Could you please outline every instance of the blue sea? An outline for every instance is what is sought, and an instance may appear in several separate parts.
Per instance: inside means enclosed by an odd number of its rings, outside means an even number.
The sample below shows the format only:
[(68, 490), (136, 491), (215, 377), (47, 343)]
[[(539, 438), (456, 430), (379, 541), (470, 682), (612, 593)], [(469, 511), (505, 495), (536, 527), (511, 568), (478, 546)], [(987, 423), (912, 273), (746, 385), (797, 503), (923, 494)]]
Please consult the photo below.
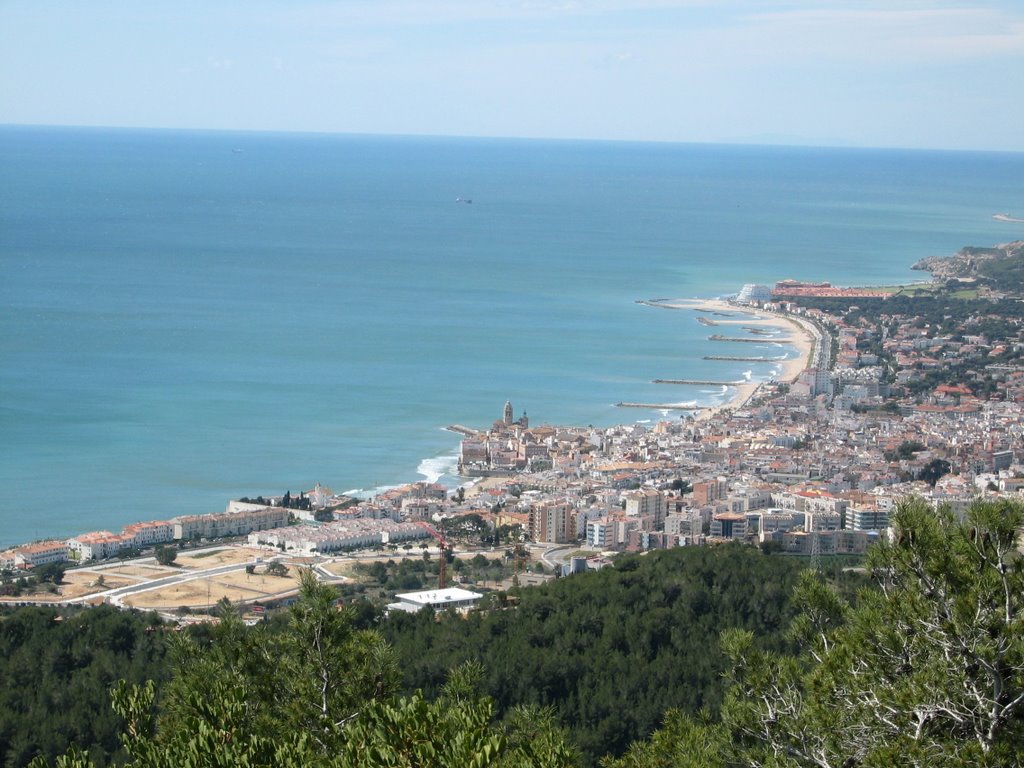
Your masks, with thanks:
[(650, 309), (635, 302), (650, 297), (704, 297), (735, 293), (743, 283), (793, 278), (848, 284), (882, 284), (926, 278), (908, 268), (919, 258), (1024, 237), (1024, 225), (995, 221), (993, 213), (1024, 214), (1024, 155), (883, 150), (19, 127), (6, 126), (0, 137), (0, 546), (181, 514), (220, 511), (231, 497), (305, 490), (317, 482), (342, 492), (429, 478), (452, 484), (458, 436), (442, 429), (453, 422), (482, 427), (499, 417), (506, 398), (535, 422), (605, 425), (661, 418), (660, 412), (615, 409), (615, 401), (720, 403), (720, 389), (653, 386), (656, 377), (725, 380), (772, 375), (771, 365), (703, 361), (705, 354), (738, 354), (711, 341), (692, 313)]

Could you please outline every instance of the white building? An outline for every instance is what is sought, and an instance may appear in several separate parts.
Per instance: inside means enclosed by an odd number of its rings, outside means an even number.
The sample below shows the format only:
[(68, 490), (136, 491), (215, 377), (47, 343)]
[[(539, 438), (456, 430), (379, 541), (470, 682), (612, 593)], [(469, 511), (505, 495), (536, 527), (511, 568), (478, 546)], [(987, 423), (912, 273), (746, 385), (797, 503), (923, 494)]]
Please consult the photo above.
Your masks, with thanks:
[(771, 301), (771, 290), (768, 286), (757, 284), (744, 284), (736, 298), (737, 303), (750, 305), (755, 304), (763, 304)]
[(69, 539), (64, 543), (71, 557), (81, 562), (89, 560), (100, 560), (116, 556), (121, 550), (134, 546), (132, 537), (121, 534), (115, 534), (108, 531), (92, 531)]
[(321, 525), (302, 524), (250, 533), (248, 537), (248, 545), (282, 549), (287, 552), (310, 555), (347, 549), (363, 549), (406, 540), (426, 537), (430, 534), (421, 526), (411, 523), (395, 523), (388, 519), (380, 520), (354, 518)]
[(847, 511), (847, 528), (859, 531), (883, 530), (889, 527), (889, 511), (881, 507), (870, 508), (872, 507), (860, 508), (855, 507)]
[(251, 509), (247, 505), (236, 512), (231, 512), (201, 515), (187, 515), (173, 518), (175, 540), (188, 540), (198, 538), (211, 538), (246, 535), (251, 532), (281, 527), (287, 525), (290, 511), (281, 507), (259, 507)]
[(141, 549), (173, 541), (174, 525), (168, 521), (148, 521), (127, 525), (122, 530), (122, 535), (131, 538), (133, 546)]
[(62, 541), (42, 541), (16, 548), (13, 550), (13, 566), (20, 568), (31, 568), (52, 563), (68, 561), (68, 548), (66, 543)]
[(467, 610), (477, 604), (484, 595), (459, 588), (442, 589), (400, 594), (395, 595), (400, 602), (387, 605), (388, 611), (397, 611), (416, 612), (428, 606), (436, 610), (454, 609), (459, 610)]
[(613, 547), (616, 542), (616, 528), (614, 520), (606, 518), (602, 518), (597, 520), (589, 520), (586, 524), (586, 544), (592, 547), (600, 549), (608, 549)]

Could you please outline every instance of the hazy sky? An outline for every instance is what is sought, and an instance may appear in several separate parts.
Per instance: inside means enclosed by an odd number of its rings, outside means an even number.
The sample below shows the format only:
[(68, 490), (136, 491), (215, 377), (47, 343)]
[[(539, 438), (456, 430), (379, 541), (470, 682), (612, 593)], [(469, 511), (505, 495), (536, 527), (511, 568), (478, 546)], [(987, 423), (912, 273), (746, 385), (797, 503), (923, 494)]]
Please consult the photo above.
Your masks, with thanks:
[(240, 0), (0, 0), (0, 123), (24, 123), (342, 132), (824, 144), (1024, 151), (1024, 0), (879, 0), (875, 2), (700, 0), (339, 0), (335, 2)]

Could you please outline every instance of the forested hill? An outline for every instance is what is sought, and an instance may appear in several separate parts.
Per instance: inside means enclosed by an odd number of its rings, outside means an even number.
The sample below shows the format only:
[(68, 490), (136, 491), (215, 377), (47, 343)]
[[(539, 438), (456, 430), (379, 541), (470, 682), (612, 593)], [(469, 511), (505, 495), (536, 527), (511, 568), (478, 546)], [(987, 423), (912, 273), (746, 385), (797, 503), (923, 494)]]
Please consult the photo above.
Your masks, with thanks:
[[(644, 738), (660, 725), (670, 706), (692, 713), (703, 707), (717, 711), (722, 700), (724, 660), (718, 642), (723, 628), (749, 628), (766, 650), (784, 650), (783, 633), (791, 618), (790, 599), (802, 562), (737, 545), (654, 552), (643, 556), (620, 557), (606, 569), (514, 591), (520, 605), (462, 617), (402, 614), (380, 622), (379, 628), (393, 647), (406, 694), (422, 687), (429, 700), (438, 700), (450, 671), (466, 660), (478, 660), (483, 668), (482, 692), (494, 696), (497, 718), (504, 718), (519, 704), (551, 705), (582, 750), (585, 766), (606, 754), (621, 754), (632, 741)], [(0, 764), (23, 767), (35, 754), (53, 758), (73, 743), (87, 750), (97, 766), (105, 765), (118, 748), (121, 721), (111, 708), (110, 687), (122, 676), (132, 682), (155, 679), (157, 700), (163, 700), (169, 664), (165, 659), (169, 634), (151, 626), (154, 618), (104, 608), (68, 610), (61, 619), (54, 609), (21, 608), (0, 619)], [(258, 628), (274, 644), (289, 621), (283, 616)], [(358, 626), (365, 626), (373, 611), (358, 611)]]
[[(602, 768), (773, 766), (777, 768), (959, 768), (1024, 766), (1024, 558), (1018, 548), (1024, 505), (1008, 499), (975, 502), (961, 517), (918, 499), (906, 499), (892, 513), (893, 536), (872, 546), (864, 564), (879, 587), (858, 590), (854, 601), (812, 572), (798, 562), (734, 545), (672, 551), (619, 560), (612, 569), (521, 592), (521, 604), (470, 617), (421, 615), (382, 622), (393, 646), (378, 631), (358, 628), (356, 610), (338, 609), (336, 592), (304, 571), (298, 602), (280, 619), (247, 628), (229, 603), (205, 634), (177, 633), (169, 643), (174, 674), (163, 686), (117, 684), (110, 698), (122, 724), (123, 765), (135, 768), (525, 768), (574, 768), (599, 762)], [(74, 744), (54, 768), (100, 768), (112, 753), (93, 726), (104, 721), (104, 706), (86, 709), (113, 675), (135, 677), (161, 652), (140, 620), (103, 609), (55, 621), (53, 613), (32, 609), (0, 620), (5, 765), (19, 765), (32, 750), (41, 753), (30, 768), (48, 768), (62, 708), (76, 715), (60, 725)], [(429, 694), (401, 692), (399, 673)]]
[(38, 755), (53, 757), (63, 753), (72, 742), (88, 749), (99, 765), (106, 764), (110, 756), (121, 752), (120, 731), (123, 724), (111, 707), (110, 688), (121, 678), (137, 684), (152, 678), (160, 683), (168, 677), (164, 661), (166, 649), (164, 632), (159, 630), (157, 617), (125, 612), (109, 606), (72, 610), (60, 613), (54, 608), (24, 607), (0, 615), (0, 765), (21, 767)]
[(791, 615), (790, 598), (799, 570), (807, 564), (738, 545), (660, 551), (615, 560), (616, 566), (517, 591), (519, 607), (438, 621), (427, 613), (393, 616), (380, 629), (397, 652), (407, 689), (423, 688), (430, 696), (440, 689), (448, 670), (467, 660), (477, 660), (486, 667), (484, 691), (494, 697), (500, 714), (521, 703), (555, 706), (559, 721), (569, 729), (589, 765), (607, 753), (619, 754), (633, 741), (647, 737), (662, 721), (669, 707), (695, 712), (704, 707), (717, 712), (723, 696), (725, 662), (718, 643), (723, 630), (735, 627), (751, 630), (762, 648), (781, 650)]

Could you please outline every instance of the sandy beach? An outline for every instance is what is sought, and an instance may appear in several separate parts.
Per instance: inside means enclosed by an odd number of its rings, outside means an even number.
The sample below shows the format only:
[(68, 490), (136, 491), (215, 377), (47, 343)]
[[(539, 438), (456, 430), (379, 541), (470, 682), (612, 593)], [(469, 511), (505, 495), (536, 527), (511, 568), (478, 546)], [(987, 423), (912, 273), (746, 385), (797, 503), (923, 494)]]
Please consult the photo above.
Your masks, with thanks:
[[(649, 306), (669, 309), (688, 310), (703, 318), (711, 333), (729, 334), (730, 328), (739, 331), (733, 335), (746, 337), (751, 334), (744, 329), (772, 329), (788, 332), (784, 342), (795, 347), (798, 352), (796, 357), (778, 362), (782, 369), (776, 380), (788, 383), (793, 382), (808, 365), (813, 350), (814, 338), (796, 319), (758, 309), (738, 307), (723, 300), (683, 299), (674, 299), (654, 302), (643, 302)], [(735, 386), (731, 399), (718, 407), (701, 410), (695, 417), (702, 420), (710, 418), (722, 410), (742, 407), (760, 388), (760, 382), (750, 382)]]

